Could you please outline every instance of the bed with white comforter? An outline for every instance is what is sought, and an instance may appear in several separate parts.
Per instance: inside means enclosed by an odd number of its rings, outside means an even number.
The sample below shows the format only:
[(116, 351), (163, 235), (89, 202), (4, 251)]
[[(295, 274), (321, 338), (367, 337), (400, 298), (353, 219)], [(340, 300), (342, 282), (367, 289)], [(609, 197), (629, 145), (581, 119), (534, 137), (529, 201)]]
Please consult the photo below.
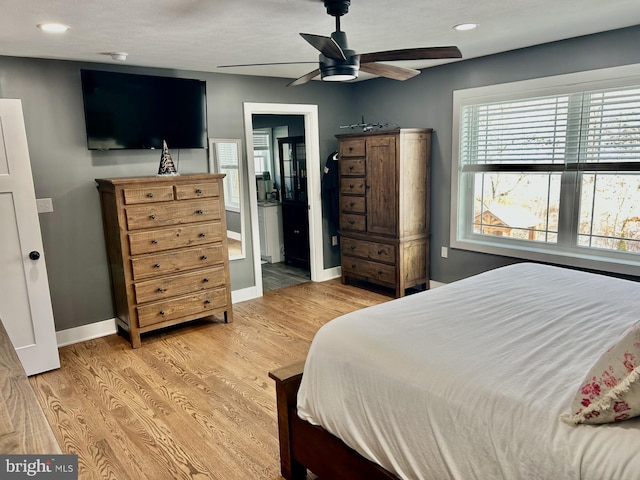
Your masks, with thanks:
[(404, 479), (549, 479), (636, 480), (640, 478), (640, 418), (610, 424), (573, 426), (561, 421), (587, 372), (602, 353), (626, 328), (640, 320), (640, 287), (638, 283), (561, 268), (524, 263), (498, 269), (448, 285), (348, 314), (332, 321), (321, 328), (312, 342), (298, 396), (298, 416), (312, 424), (320, 425), (361, 454)]

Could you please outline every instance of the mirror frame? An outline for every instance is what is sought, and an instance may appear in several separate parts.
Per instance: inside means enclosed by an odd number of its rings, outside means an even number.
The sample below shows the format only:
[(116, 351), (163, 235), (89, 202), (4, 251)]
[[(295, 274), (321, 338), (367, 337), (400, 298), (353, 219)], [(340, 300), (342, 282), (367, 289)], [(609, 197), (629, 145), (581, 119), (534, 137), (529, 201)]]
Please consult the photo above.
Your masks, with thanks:
[[(245, 211), (244, 178), (244, 174), (245, 162), (243, 156), (242, 143), (241, 139), (208, 138), (208, 145), (209, 149), (208, 156), (208, 167), (210, 173), (220, 173), (219, 165), (216, 156), (216, 143), (233, 143), (237, 145), (238, 159), (238, 169), (239, 187), (240, 193), (239, 197), (240, 203), (240, 229), (241, 253), (238, 255), (229, 256), (229, 261), (242, 259), (246, 258), (246, 240)], [(225, 215), (226, 213), (226, 205), (225, 207)]]

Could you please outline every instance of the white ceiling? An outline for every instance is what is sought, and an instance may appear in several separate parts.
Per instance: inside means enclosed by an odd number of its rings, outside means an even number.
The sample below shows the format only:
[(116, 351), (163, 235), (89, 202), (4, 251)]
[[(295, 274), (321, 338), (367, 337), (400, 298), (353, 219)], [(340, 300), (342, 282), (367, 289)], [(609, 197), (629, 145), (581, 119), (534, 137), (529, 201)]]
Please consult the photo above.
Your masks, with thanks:
[[(334, 29), (334, 18), (328, 15), (321, 0), (0, 0), (0, 55), (84, 61), (122, 65), (104, 53), (111, 52), (128, 52), (127, 65), (225, 73), (296, 78), (316, 68), (314, 64), (218, 69), (218, 65), (272, 62), (317, 61), (318, 53), (299, 36), (299, 32), (329, 35)], [(347, 32), (351, 48), (361, 53), (404, 48), (457, 45), (466, 59), (563, 39), (640, 24), (640, 3), (635, 0), (353, 0), (349, 13), (341, 19), (342, 30)], [(46, 34), (35, 26), (40, 23), (53, 21), (67, 24), (72, 28), (63, 35)], [(475, 30), (464, 32), (452, 31), (452, 25), (471, 21), (480, 25)], [(425, 68), (444, 61), (396, 62), (411, 68)]]

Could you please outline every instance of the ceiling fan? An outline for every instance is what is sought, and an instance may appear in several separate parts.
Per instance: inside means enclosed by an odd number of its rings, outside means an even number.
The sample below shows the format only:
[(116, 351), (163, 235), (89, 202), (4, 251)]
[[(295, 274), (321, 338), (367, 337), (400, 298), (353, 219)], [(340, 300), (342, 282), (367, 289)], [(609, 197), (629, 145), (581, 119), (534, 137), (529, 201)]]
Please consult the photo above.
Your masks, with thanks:
[[(293, 86), (305, 84), (320, 75), (323, 81), (346, 81), (356, 79), (360, 70), (376, 75), (396, 80), (404, 81), (420, 74), (419, 70), (391, 65), (377, 62), (393, 61), (462, 58), (461, 52), (454, 46), (414, 48), (359, 54), (348, 48), (346, 33), (340, 29), (340, 17), (347, 13), (352, 0), (323, 0), (327, 13), (335, 18), (336, 29), (330, 37), (304, 33), (299, 33), (305, 40), (320, 52), (319, 59), (319, 67), (291, 82), (286, 86)], [(219, 68), (285, 64), (306, 63), (310, 62), (285, 62), (279, 63), (233, 65), (218, 66)]]

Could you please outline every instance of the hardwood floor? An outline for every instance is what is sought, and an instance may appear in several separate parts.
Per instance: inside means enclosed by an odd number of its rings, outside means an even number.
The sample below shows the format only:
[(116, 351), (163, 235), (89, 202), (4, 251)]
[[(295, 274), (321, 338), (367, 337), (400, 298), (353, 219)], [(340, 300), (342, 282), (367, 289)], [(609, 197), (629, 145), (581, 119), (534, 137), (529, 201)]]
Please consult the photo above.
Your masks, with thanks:
[(125, 339), (114, 335), (60, 348), (61, 369), (29, 378), (63, 453), (79, 454), (79, 479), (204, 479), (239, 480), (280, 479), (274, 384), (268, 377), (268, 371), (304, 359), (313, 336), (320, 326), (341, 314), (387, 301), (390, 297), (355, 287), (342, 285), (338, 279), (320, 283), (306, 283), (268, 292), (261, 298), (234, 304), (234, 323), (224, 324), (221, 316), (215, 321), (199, 321), (145, 336), (139, 349), (132, 349)]

